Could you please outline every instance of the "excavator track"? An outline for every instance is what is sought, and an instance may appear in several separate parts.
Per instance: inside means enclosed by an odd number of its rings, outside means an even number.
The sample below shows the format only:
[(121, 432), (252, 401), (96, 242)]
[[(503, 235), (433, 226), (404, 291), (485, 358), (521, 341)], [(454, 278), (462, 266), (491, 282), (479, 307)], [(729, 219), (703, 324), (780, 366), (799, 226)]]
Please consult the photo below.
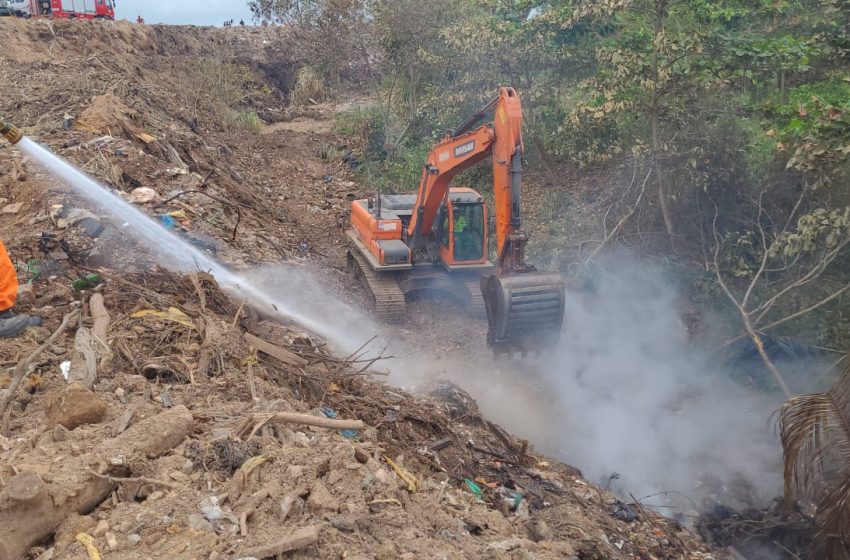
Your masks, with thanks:
[(406, 317), (406, 304), (405, 297), (394, 276), (389, 273), (385, 275), (376, 273), (369, 265), (363, 257), (356, 253), (356, 249), (349, 249), (347, 253), (347, 264), (357, 278), (367, 290), (374, 304), (375, 314), (379, 320), (389, 323), (402, 323)]
[(476, 277), (465, 279), (464, 278), (463, 283), (468, 293), (468, 312), (474, 317), (481, 317), (485, 316), (486, 307), (480, 284), (480, 277)]

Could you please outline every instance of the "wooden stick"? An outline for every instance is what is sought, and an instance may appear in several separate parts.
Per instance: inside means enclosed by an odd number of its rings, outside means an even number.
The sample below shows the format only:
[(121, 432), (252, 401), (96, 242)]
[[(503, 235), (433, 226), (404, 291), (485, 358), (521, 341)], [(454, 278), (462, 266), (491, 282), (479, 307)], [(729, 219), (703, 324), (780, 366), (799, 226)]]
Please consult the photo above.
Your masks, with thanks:
[(79, 383), (90, 390), (93, 387), (97, 378), (97, 359), (98, 353), (95, 348), (98, 343), (93, 338), (91, 331), (84, 327), (80, 327), (75, 334), (68, 380), (69, 383)]
[(100, 293), (96, 293), (91, 296), (89, 303), (90, 310), (94, 323), (91, 332), (106, 347), (107, 332), (110, 322), (110, 316), (104, 304), (104, 296)]
[(304, 366), (308, 364), (307, 360), (281, 347), (268, 342), (249, 333), (245, 333), (244, 337), (247, 342), (256, 349), (284, 363), (295, 366)]
[(249, 549), (240, 555), (259, 559), (270, 558), (289, 552), (304, 549), (317, 543), (319, 538), (319, 526), (309, 526), (294, 531), (286, 538), (269, 545), (261, 546)]
[(174, 490), (184, 490), (188, 487), (181, 485), (165, 481), (150, 478), (142, 476), (138, 477), (117, 477), (98, 473), (92, 469), (88, 469), (88, 472), (94, 476), (117, 484), (124, 483), (131, 483), (133, 482), (163, 487)]
[(322, 417), (298, 413), (283, 412), (274, 414), (266, 420), (263, 421), (264, 424), (301, 424), (323, 428), (334, 429), (360, 430), (366, 427), (365, 423), (360, 420), (346, 420)]
[(57, 330), (41, 345), (31, 354), (26, 358), (18, 362), (14, 372), (12, 380), (8, 388), (2, 394), (2, 398), (0, 398), (0, 413), (3, 413), (14, 396), (27, 373), (30, 366), (46, 349), (52, 345), (55, 341), (68, 327), (75, 320), (79, 318), (80, 310), (73, 310), (65, 315), (61, 324)]

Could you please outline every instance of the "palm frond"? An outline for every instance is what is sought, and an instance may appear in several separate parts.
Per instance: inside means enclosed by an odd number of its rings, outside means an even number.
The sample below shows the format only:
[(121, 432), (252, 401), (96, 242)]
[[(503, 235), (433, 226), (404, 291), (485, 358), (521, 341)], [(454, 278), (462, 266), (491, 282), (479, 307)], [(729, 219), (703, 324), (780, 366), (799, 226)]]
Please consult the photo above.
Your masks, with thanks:
[(820, 552), (817, 558), (836, 560), (850, 560), (850, 368), (848, 366), (828, 392), (795, 397), (786, 402), (778, 412), (780, 434), (784, 458), (784, 476), (786, 503), (793, 504), (800, 498), (816, 504), (817, 543)]
[(850, 559), (850, 476), (845, 476), (843, 482), (833, 487), (821, 500), (815, 517), (817, 529), (815, 540), (817, 544), (818, 553), (816, 557), (834, 560), (843, 560)]

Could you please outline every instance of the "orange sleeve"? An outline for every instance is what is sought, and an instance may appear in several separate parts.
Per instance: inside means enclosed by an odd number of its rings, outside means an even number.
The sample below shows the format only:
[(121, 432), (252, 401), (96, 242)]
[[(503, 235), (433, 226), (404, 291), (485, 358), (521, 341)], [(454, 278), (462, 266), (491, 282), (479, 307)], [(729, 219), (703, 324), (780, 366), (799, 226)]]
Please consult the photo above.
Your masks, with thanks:
[(15, 269), (8, 255), (2, 240), (0, 240), (0, 312), (5, 311), (13, 307), (16, 303), (18, 286), (17, 278)]

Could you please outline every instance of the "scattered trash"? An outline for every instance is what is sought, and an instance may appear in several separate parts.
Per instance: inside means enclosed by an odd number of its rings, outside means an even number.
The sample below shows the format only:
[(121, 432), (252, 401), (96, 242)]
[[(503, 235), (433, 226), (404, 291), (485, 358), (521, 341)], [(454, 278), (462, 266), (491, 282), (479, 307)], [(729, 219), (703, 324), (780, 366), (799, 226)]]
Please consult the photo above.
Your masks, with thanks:
[(85, 533), (80, 533), (76, 535), (76, 541), (83, 545), (85, 548), (89, 558), (89, 560), (101, 560), (101, 556), (99, 551), (95, 545), (95, 541), (93, 537)]
[(131, 318), (137, 318), (154, 317), (173, 322), (179, 323), (192, 329), (196, 329), (196, 325), (191, 318), (178, 308), (171, 307), (164, 311), (160, 311), (151, 309), (141, 310), (130, 315)]
[(415, 476), (410, 473), (387, 456), (383, 456), (387, 463), (403, 481), (407, 486), (407, 490), (412, 493), (417, 491), (420, 485)]
[(634, 521), (637, 517), (635, 510), (629, 505), (619, 500), (617, 500), (609, 506), (609, 511), (612, 516), (623, 521), (628, 522)]
[(166, 408), (172, 408), (175, 404), (173, 398), (168, 391), (163, 391), (160, 395), (160, 400), (162, 405)]
[(60, 372), (63, 377), (66, 381), (68, 381), (70, 372), (71, 362), (69, 361), (65, 361), (60, 364)]
[(159, 218), (160, 223), (167, 228), (170, 229), (177, 227), (177, 222), (172, 216), (166, 215), (160, 215)]
[(231, 512), (222, 508), (219, 504), (217, 496), (207, 496), (199, 504), (199, 508), (204, 517), (213, 527), (218, 534), (234, 534), (237, 532), (239, 523), (238, 518)]
[(476, 496), (476, 501), (483, 502), (483, 498), (484, 494), (481, 488), (473, 481), (468, 478), (463, 479), (468, 489)]
[[(355, 430), (347, 429), (339, 430), (339, 433), (344, 437), (351, 439), (357, 438), (359, 433)], [(338, 416), (336, 412), (331, 408), (326, 406), (322, 406), (321, 410), (324, 415), (329, 418), (337, 418)]]
[(265, 455), (258, 455), (251, 458), (244, 462), (238, 470), (246, 475), (250, 474), (253, 470), (265, 463), (269, 461), (269, 457)]
[(91, 289), (96, 287), (102, 283), (103, 281), (101, 276), (97, 274), (91, 274), (77, 279), (72, 282), (72, 288), (77, 292), (87, 289)]

